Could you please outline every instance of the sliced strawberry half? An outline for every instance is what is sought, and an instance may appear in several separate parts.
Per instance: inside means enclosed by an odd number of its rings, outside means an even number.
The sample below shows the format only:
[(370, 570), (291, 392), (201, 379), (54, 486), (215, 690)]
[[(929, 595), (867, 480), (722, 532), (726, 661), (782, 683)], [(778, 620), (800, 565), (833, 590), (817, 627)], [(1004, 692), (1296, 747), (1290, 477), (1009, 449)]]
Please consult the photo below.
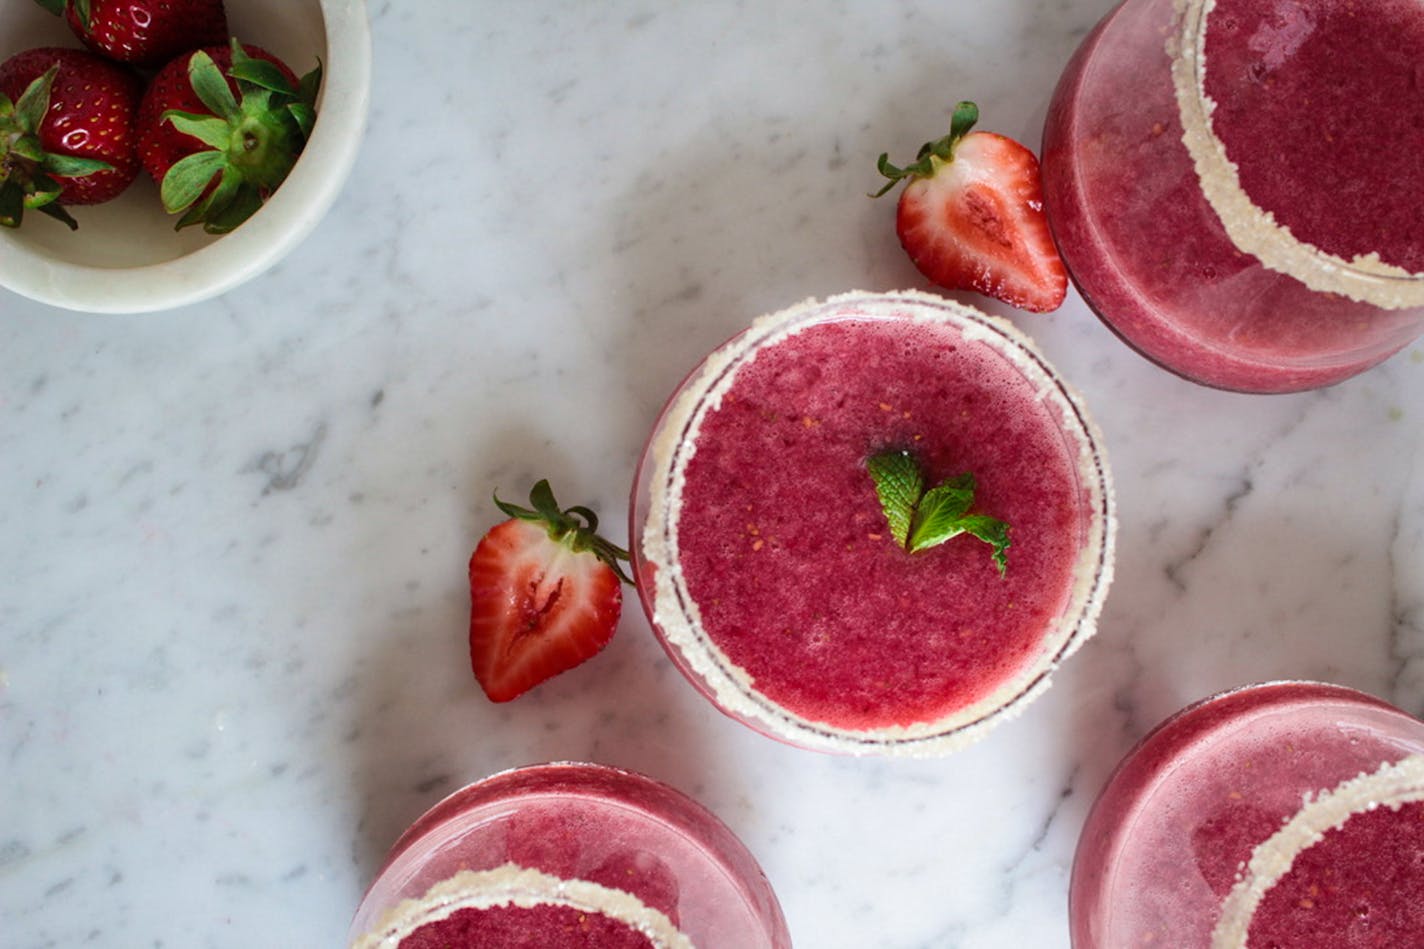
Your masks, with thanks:
[(896, 229), (901, 243), (921, 273), (940, 287), (977, 291), (1028, 311), (1045, 312), (1061, 306), (1067, 291), (1067, 275), (1050, 233), (1043, 207), (1039, 164), (1034, 154), (1020, 143), (996, 133), (970, 130), (979, 117), (973, 102), (960, 102), (955, 110), (949, 135), (921, 147), (915, 162), (901, 169), (891, 164), (886, 153), (879, 157), (878, 170), (890, 180), (875, 196), (883, 195), (901, 180), (908, 181), (898, 201)]
[(596, 514), (584, 506), (559, 509), (547, 481), (540, 480), (531, 491), (529, 509), (495, 499), (496, 505), (511, 518), (495, 526), (481, 539), (470, 560), (469, 575), (472, 604), (469, 639), (474, 676), (493, 702), (507, 702), (547, 679), (584, 662), (603, 649), (615, 631), (621, 611), (621, 582), (631, 582), (618, 563), (628, 559), (628, 553), (598, 536)]

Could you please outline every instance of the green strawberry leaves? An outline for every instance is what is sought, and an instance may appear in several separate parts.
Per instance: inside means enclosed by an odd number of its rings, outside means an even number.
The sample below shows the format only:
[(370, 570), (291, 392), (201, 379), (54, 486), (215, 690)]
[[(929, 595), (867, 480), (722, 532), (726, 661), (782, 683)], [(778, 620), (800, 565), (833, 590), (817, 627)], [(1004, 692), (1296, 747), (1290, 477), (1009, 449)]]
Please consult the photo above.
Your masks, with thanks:
[(976, 483), (972, 474), (966, 473), (948, 479), (927, 490), (919, 461), (905, 450), (889, 450), (874, 455), (866, 462), (892, 536), (901, 547), (912, 553), (935, 547), (961, 534), (970, 534), (993, 547), (993, 559), (1002, 577), (1006, 574), (1007, 560), (1006, 552), (1010, 544), (1007, 524), (995, 518), (968, 513), (974, 502)]
[(592, 509), (580, 505), (564, 509), (559, 506), (547, 479), (541, 479), (531, 488), (529, 508), (502, 501), (495, 493), (494, 500), (495, 505), (509, 517), (539, 524), (547, 530), (551, 538), (566, 545), (575, 552), (591, 551), (597, 558), (607, 564), (623, 582), (633, 585), (634, 581), (625, 573), (620, 561), (629, 561), (630, 555), (625, 549), (618, 547), (597, 534), (598, 517)]
[(939, 139), (922, 145), (917, 154), (916, 161), (902, 168), (895, 166), (888, 161), (888, 153), (881, 153), (876, 166), (880, 173), (890, 180), (871, 197), (880, 197), (889, 191), (900, 181), (907, 178), (932, 176), (937, 162), (942, 164), (952, 161), (955, 147), (979, 120), (978, 106), (973, 101), (961, 101), (956, 106), (951, 119), (951, 126), (949, 134)]
[[(188, 76), (194, 93), (211, 114), (205, 115), (168, 109), (161, 118), (208, 147), (174, 163), (160, 184), (160, 195), (167, 212), (180, 215), (176, 229), (201, 223), (206, 232), (220, 235), (234, 229), (253, 214), (288, 175), (304, 147), (316, 120), (315, 101), (320, 85), (321, 65), (294, 85), (274, 63), (248, 55), (239, 42), (233, 38), (231, 63), (226, 76), (207, 53), (198, 50), (189, 59)], [(228, 77), (236, 83), (239, 95), (234, 96)]]
[[(91, 29), (91, 5), (90, 0), (72, 0), (78, 18), (86, 33)], [(58, 16), (63, 16), (71, 0), (36, 0), (37, 4), (52, 14)]]
[(22, 224), (24, 209), (37, 210), (60, 221), (73, 231), (79, 225), (66, 210), (56, 203), (63, 189), (62, 179), (77, 178), (113, 168), (106, 162), (45, 151), (40, 140), (40, 128), (49, 110), (52, 88), (60, 66), (54, 65), (30, 83), (15, 102), (0, 92), (0, 226), (16, 228)]

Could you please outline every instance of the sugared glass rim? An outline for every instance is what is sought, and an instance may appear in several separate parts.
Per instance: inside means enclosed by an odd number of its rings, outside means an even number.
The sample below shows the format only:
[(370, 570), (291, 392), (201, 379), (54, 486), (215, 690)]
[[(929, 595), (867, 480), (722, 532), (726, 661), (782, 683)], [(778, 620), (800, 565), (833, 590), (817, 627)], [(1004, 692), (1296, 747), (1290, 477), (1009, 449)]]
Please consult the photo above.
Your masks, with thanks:
[[(464, 870), (437, 883), (419, 897), (407, 898), (384, 911), (364, 933), (350, 933), (351, 949), (394, 949), (421, 926), (445, 919), (459, 910), (511, 906), (557, 905), (599, 913), (633, 927), (651, 941), (654, 949), (695, 949), (689, 937), (679, 931), (669, 917), (627, 892), (579, 879), (567, 880), (536, 869), (510, 863), (488, 870)], [(485, 807), (503, 795), (528, 793), (519, 783), (547, 776), (558, 782), (557, 794), (599, 793), (601, 782), (637, 788), (665, 796), (721, 827), (721, 820), (689, 796), (646, 774), (606, 764), (587, 761), (558, 759), (509, 767), (487, 775), (446, 795), (421, 814), (397, 839), (367, 890), (363, 903), (386, 875), (402, 864), (408, 850), (472, 806)], [(729, 840), (739, 847), (741, 842), (728, 830)]]
[[(653, 591), (640, 590), (652, 622), (665, 642), (706, 685), (721, 708), (787, 743), (812, 750), (855, 755), (931, 756), (949, 753), (980, 738), (992, 726), (1013, 717), (1048, 687), (1052, 671), (1093, 634), (1113, 573), (1113, 553), (1117, 526), (1112, 481), (1101, 434), (1082, 401), (1024, 334), (1006, 320), (929, 293), (911, 290), (882, 293), (853, 291), (818, 301), (811, 299), (758, 319), (745, 331), (709, 355), (678, 390), (664, 412), (648, 445), (648, 508), (639, 553), (653, 568)], [(761, 351), (816, 323), (845, 319), (907, 319), (950, 325), (966, 338), (989, 344), (1039, 388), (1043, 400), (1057, 407), (1066, 442), (1078, 444), (1077, 475), (1087, 496), (1088, 532), (1073, 569), (1073, 584), (1065, 611), (1045, 637), (1041, 655), (979, 701), (935, 721), (863, 730), (841, 728), (801, 716), (768, 699), (753, 687), (752, 678), (708, 636), (679, 564), (677, 535), (686, 470), (704, 419), (720, 405), (739, 368)]]
[(1424, 754), (1415, 754), (1381, 766), (1378, 770), (1346, 780), (1332, 790), (1306, 799), (1304, 806), (1273, 835), (1254, 849), (1243, 874), (1226, 898), (1212, 937), (1212, 949), (1246, 949), (1250, 926), (1257, 909), (1269, 890), (1287, 874), (1299, 854), (1322, 839), (1327, 832), (1342, 827), (1351, 817), (1382, 807), (1397, 808), (1405, 804), (1424, 801)]
[(459, 911), (467, 909), (522, 908), (551, 905), (602, 915), (622, 923), (648, 938), (654, 949), (695, 949), (689, 939), (681, 933), (667, 916), (630, 893), (580, 879), (565, 879), (511, 863), (488, 870), (464, 870), (433, 885), (422, 897), (404, 900), (388, 911), (371, 931), (354, 942), (351, 949), (395, 949), (421, 927), (444, 920)]
[(1180, 29), (1169, 37), (1167, 48), (1185, 143), (1193, 161), (1203, 194), (1217, 214), (1231, 241), (1241, 250), (1255, 256), (1264, 266), (1298, 279), (1313, 291), (1343, 295), (1350, 299), (1388, 309), (1401, 309), (1424, 306), (1424, 275), (1383, 262), (1375, 253), (1347, 260), (1297, 238), (1268, 211), (1256, 205), (1243, 189), (1236, 164), (1227, 157), (1224, 145), (1212, 129), (1212, 116), (1217, 104), (1205, 91), (1205, 44), (1208, 19), (1218, 0), (1174, 0)]

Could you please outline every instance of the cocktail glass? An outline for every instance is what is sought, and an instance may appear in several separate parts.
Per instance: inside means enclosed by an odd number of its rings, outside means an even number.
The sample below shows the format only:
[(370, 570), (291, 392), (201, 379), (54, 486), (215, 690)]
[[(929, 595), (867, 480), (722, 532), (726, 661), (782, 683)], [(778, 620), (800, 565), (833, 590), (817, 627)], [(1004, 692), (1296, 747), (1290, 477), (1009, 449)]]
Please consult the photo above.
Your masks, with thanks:
[(1168, 946), (1178, 949), (1234, 949), (1272, 947), (1419, 946), (1424, 919), (1424, 723), (1377, 698), (1336, 685), (1297, 681), (1264, 683), (1216, 695), (1184, 709), (1153, 730), (1121, 762), (1090, 811), (1079, 842), (1070, 885), (1070, 921), (1074, 949), (1119, 949)]
[(729, 945), (751, 949), (789, 949), (791, 944), (779, 903), (754, 857), (718, 818), (683, 794), (646, 776), (605, 766), (582, 763), (552, 763), (501, 772), (454, 793), (424, 814), (397, 840), (357, 911), (349, 931), (353, 947), (364, 949), (417, 949), (444, 945), (529, 946), (563, 949), (596, 945), (620, 949), (707, 949)]
[(1059, 249), (1083, 298), (1111, 329), (1149, 359), (1197, 383), (1246, 392), (1288, 392), (1337, 383), (1382, 361), (1418, 336), (1424, 326), (1424, 109), (1419, 63), (1424, 61), (1424, 7), (1413, 0), (1266, 2), (1262, 0), (1126, 0), (1099, 23), (1067, 65), (1048, 110), (1042, 154), (1045, 205)]
[[(655, 632), (678, 668), (723, 712), (769, 736), (807, 749), (852, 754), (928, 755), (952, 751), (1018, 711), (1047, 687), (1051, 671), (1092, 634), (1111, 578), (1115, 520), (1110, 476), (1100, 438), (1082, 403), (1025, 336), (1005, 321), (927, 293), (855, 293), (799, 305), (762, 319), (706, 358), (675, 392), (655, 425), (634, 483), (630, 535), (639, 595)], [(1012, 545), (1001, 577), (985, 546), (968, 535), (911, 555), (892, 540), (865, 463), (868, 455), (885, 448), (911, 450), (927, 462), (933, 481), (969, 471), (986, 513), (1009, 521)]]

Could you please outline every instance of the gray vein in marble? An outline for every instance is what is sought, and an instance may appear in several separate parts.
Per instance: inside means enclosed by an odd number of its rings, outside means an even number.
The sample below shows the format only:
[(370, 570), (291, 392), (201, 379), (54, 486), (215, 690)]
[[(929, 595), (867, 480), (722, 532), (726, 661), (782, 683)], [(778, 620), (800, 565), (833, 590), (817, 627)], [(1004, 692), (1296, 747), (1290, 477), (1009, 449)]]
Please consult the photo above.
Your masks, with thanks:
[(1424, 714), (1424, 708), (1411, 706), (1411, 699), (1420, 699), (1418, 681), (1424, 671), (1424, 608), (1417, 596), (1409, 597), (1400, 588), (1407, 578), (1403, 573), (1399, 548), (1402, 542), (1402, 526), (1405, 514), (1402, 497), (1393, 512), (1391, 538), (1385, 549), (1388, 566), (1390, 603), (1387, 614), (1391, 620), (1387, 641), (1387, 653), (1391, 666), (1387, 696), (1415, 715)]
[(1074, 766), (1060, 789), (1058, 796), (1041, 823), (1038, 831), (1023, 854), (1010, 864), (1010, 872), (1015, 872), (1028, 857), (1035, 853), (1040, 852), (1055, 822), (1061, 814), (1064, 806), (1072, 796), (1081, 767)]
[(1253, 492), (1253, 483), (1249, 474), (1242, 474), (1237, 487), (1225, 495), (1220, 513), (1217, 517), (1198, 531), (1196, 543), (1185, 553), (1166, 562), (1163, 568), (1164, 575), (1179, 593), (1187, 593), (1189, 583), (1181, 574), (1210, 547), (1217, 532), (1229, 523), (1239, 504)]
[(247, 470), (262, 472), (268, 479), (261, 493), (265, 496), (277, 492), (290, 491), (299, 486), (314, 464), (328, 431), (326, 421), (319, 421), (313, 428), (307, 439), (281, 451), (268, 451), (261, 454)]

